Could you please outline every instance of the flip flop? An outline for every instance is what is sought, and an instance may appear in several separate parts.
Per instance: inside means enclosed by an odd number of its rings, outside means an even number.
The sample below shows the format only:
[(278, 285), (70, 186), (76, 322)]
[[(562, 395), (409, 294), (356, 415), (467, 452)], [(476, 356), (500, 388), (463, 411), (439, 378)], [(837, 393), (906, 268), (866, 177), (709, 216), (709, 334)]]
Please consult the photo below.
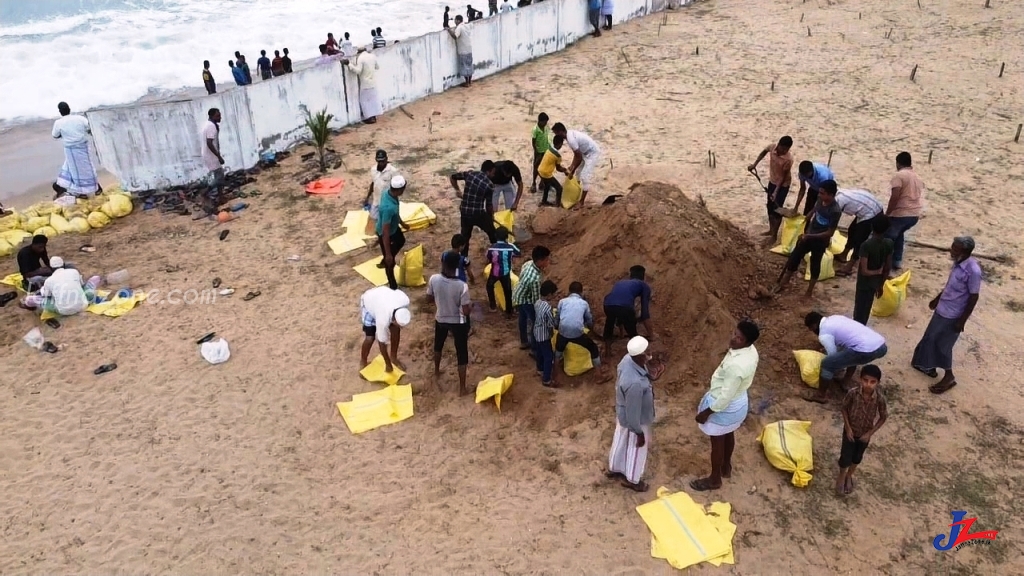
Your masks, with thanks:
[(697, 491), (706, 491), (715, 490), (721, 487), (715, 487), (709, 484), (706, 479), (702, 479), (692, 480), (689, 484), (691, 488)]
[(213, 339), (216, 333), (214, 332), (210, 332), (198, 340), (197, 340), (196, 344), (199, 345), (208, 342)]
[(3, 307), (10, 302), (17, 298), (17, 294), (15, 291), (11, 291), (0, 296), (0, 307)]
[(249, 301), (261, 295), (261, 293), (258, 289), (257, 291), (251, 291), (246, 294), (243, 298), (244, 301)]
[(43, 343), (42, 351), (53, 354), (58, 352), (59, 348), (51, 342), (47, 342), (49, 341)]
[(46, 319), (45, 324), (51, 328), (55, 329), (59, 329), (61, 327), (61, 323), (57, 320), (55, 318), (51, 318), (47, 320)]
[(101, 366), (94, 370), (94, 374), (97, 375), (103, 374), (112, 371), (117, 368), (117, 363), (111, 363), (107, 364)]
[(218, 293), (218, 295), (223, 296), (228, 296), (234, 293), (236, 291), (232, 288), (224, 288), (226, 289), (221, 289)]
[(954, 380), (947, 385), (941, 385), (938, 383), (929, 386), (929, 391), (934, 394), (941, 394), (946, 392), (956, 386), (957, 382)]
[(635, 484), (625, 481), (621, 482), (621, 485), (637, 492), (645, 492), (649, 489), (649, 485), (645, 482), (641, 480), (641, 481)]
[(96, 249), (94, 246), (87, 244), (80, 246), (79, 251), (87, 253), (92, 253), (96, 251)]
[(219, 239), (222, 241), (227, 237), (230, 231), (231, 230), (226, 229), (220, 232)]
[(222, 281), (219, 277), (217, 277), (212, 280), (212, 287), (216, 289), (217, 288), (221, 285)]

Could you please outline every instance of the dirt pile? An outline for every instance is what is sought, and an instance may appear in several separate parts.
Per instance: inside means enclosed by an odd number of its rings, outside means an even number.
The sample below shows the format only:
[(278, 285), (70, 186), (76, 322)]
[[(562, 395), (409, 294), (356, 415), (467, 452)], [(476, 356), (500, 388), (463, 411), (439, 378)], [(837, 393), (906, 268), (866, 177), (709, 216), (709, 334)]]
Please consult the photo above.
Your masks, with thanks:
[[(566, 292), (570, 281), (582, 281), (599, 330), (605, 324), (601, 301), (614, 282), (627, 276), (631, 265), (644, 265), (653, 291), (652, 314), (656, 335), (655, 350), (665, 353), (672, 368), (664, 384), (668, 390), (693, 387), (703, 390), (722, 356), (737, 319), (749, 316), (762, 326), (762, 339), (757, 343), (762, 359), (759, 371), (762, 382), (780, 382), (782, 373), (791, 375), (787, 367), (792, 349), (798, 344), (810, 344), (814, 337), (800, 324), (803, 308), (798, 305), (787, 311), (787, 297), (781, 301), (758, 297), (774, 280), (782, 261), (756, 246), (746, 233), (710, 213), (702, 204), (689, 199), (676, 187), (656, 182), (645, 182), (632, 185), (631, 192), (610, 205), (582, 212), (543, 210), (534, 217), (531, 245), (544, 244), (552, 249), (554, 254), (548, 276), (559, 284), (560, 292)], [(609, 361), (615, 362), (624, 351), (621, 341)]]

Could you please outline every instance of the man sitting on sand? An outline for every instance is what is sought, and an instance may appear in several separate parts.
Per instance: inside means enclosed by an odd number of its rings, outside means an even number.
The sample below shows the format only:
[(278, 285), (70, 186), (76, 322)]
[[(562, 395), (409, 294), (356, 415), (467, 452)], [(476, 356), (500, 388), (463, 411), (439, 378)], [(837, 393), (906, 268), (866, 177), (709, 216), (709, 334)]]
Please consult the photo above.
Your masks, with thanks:
[(20, 273), (22, 277), (22, 288), (27, 292), (33, 292), (39, 289), (45, 281), (52, 273), (50, 266), (50, 258), (47, 253), (48, 238), (44, 235), (38, 234), (33, 237), (31, 244), (20, 249), (17, 254), (17, 260)]
[[(393, 372), (393, 364), (405, 369), (399, 360), (398, 354), (401, 337), (401, 329), (411, 322), (411, 314), (409, 310), (410, 300), (407, 294), (399, 290), (393, 290), (387, 286), (379, 286), (366, 291), (361, 297), (360, 303), (363, 332), (365, 337), (361, 349), (361, 367), (367, 366), (368, 358), (374, 339), (378, 341), (380, 353), (384, 360), (386, 372)], [(390, 354), (387, 348), (390, 342)]]
[(886, 340), (883, 336), (870, 328), (842, 315), (823, 317), (819, 312), (810, 312), (805, 317), (805, 325), (816, 334), (827, 355), (821, 362), (819, 382), (816, 394), (802, 397), (806, 400), (824, 404), (827, 400), (829, 387), (839, 371), (847, 369), (843, 382), (847, 383), (851, 382), (857, 366), (870, 363), (883, 357), (887, 354)]
[(83, 115), (72, 115), (69, 105), (65, 102), (60, 102), (57, 107), (62, 117), (54, 122), (52, 130), (53, 138), (62, 140), (65, 159), (53, 187), (57, 198), (67, 193), (76, 196), (90, 196), (102, 190), (98, 182), (95, 169), (90, 155), (87, 136), (92, 134), (88, 120)]
[(61, 257), (54, 257), (49, 260), (52, 273), (47, 277), (38, 293), (26, 296), (23, 303), (25, 308), (33, 310), (41, 306), (46, 311), (65, 316), (75, 315), (85, 310), (95, 297), (95, 292), (101, 282), (100, 276), (94, 276), (84, 282), (78, 270), (66, 266)]
[(793, 158), (790, 152), (793, 142), (791, 136), (783, 136), (776, 144), (766, 146), (756, 158), (754, 163), (748, 166), (748, 171), (754, 173), (758, 164), (765, 156), (769, 156), (769, 183), (766, 190), (767, 198), (766, 205), (769, 223), (769, 230), (765, 234), (768, 238), (765, 242), (769, 244), (775, 241), (782, 222), (782, 216), (776, 210), (784, 207), (786, 198), (790, 189)]

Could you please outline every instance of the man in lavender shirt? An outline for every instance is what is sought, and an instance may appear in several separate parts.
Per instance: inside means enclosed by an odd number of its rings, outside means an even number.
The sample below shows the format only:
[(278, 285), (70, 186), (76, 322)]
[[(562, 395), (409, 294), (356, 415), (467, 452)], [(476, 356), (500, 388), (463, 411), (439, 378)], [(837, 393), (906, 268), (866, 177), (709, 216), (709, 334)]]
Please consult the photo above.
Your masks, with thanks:
[(946, 392), (957, 384), (952, 368), (952, 351), (978, 301), (982, 279), (982, 270), (977, 260), (971, 256), (975, 246), (975, 240), (969, 236), (962, 236), (954, 239), (950, 249), (950, 254), (954, 264), (942, 292), (929, 303), (929, 307), (934, 313), (920, 341), (917, 345), (911, 363), (915, 369), (933, 378), (938, 376), (937, 368), (945, 372), (941, 380), (928, 387), (932, 393), (939, 394)]
[(887, 355), (886, 340), (882, 335), (852, 319), (841, 315), (824, 316), (817, 312), (812, 311), (805, 316), (805, 326), (816, 334), (827, 355), (821, 362), (818, 390), (815, 394), (803, 396), (804, 400), (825, 404), (828, 399), (828, 390), (840, 371), (845, 370), (841, 385), (845, 388), (849, 385), (858, 366), (869, 364)]

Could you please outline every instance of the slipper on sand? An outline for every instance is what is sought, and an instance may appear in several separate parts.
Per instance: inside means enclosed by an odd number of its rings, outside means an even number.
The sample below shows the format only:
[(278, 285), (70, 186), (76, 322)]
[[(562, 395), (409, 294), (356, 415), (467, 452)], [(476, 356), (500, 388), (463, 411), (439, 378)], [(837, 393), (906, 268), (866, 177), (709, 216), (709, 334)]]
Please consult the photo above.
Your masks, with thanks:
[(251, 291), (246, 294), (243, 298), (244, 301), (249, 301), (261, 295), (261, 293), (258, 289), (257, 291)]
[(951, 383), (945, 384), (937, 383), (929, 386), (929, 391), (934, 394), (941, 394), (946, 392), (956, 386), (957, 383), (954, 379)]

